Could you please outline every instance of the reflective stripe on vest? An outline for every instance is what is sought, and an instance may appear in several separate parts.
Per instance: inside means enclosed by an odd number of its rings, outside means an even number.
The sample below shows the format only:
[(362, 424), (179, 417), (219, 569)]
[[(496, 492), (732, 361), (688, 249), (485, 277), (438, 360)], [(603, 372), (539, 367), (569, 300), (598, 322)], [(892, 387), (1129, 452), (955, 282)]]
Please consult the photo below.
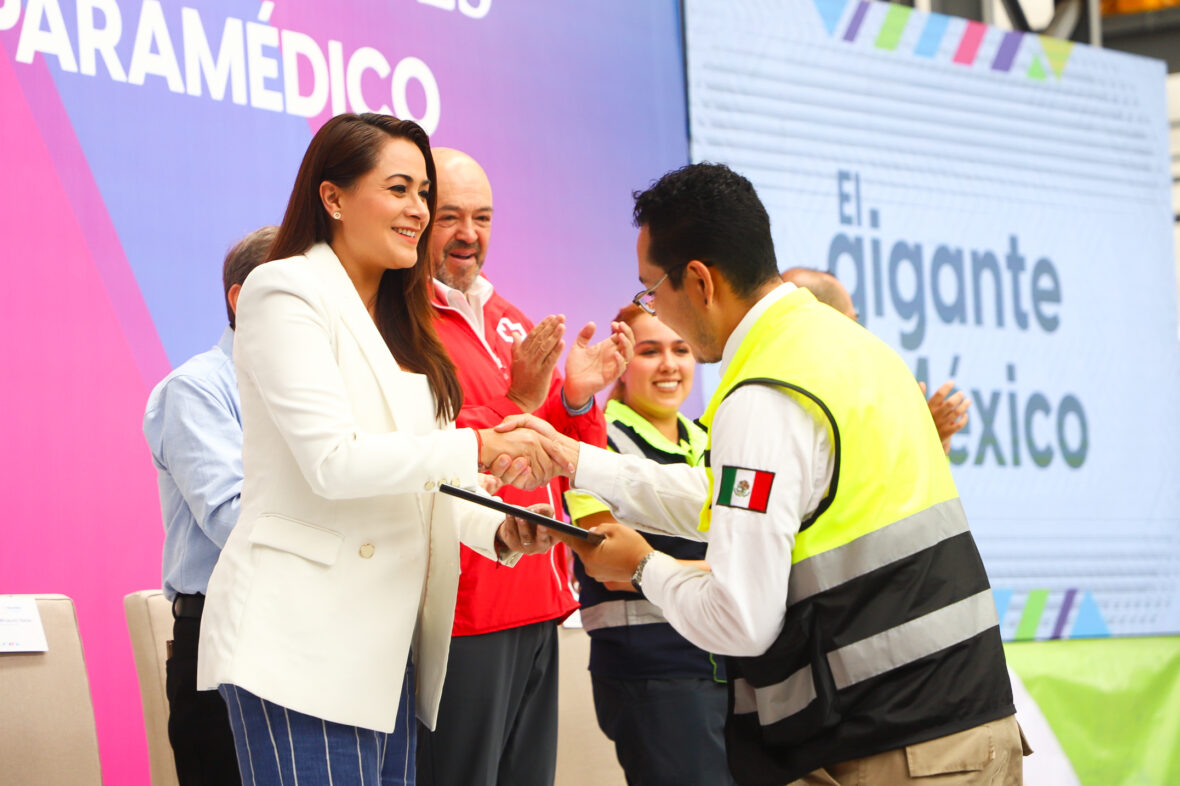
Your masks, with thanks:
[(583, 628), (588, 632), (604, 628), (623, 627), (667, 622), (659, 607), (644, 599), (607, 601), (582, 609), (581, 618)]
[(917, 553), (949, 538), (969, 531), (966, 517), (959, 499), (955, 498), (935, 505), (834, 549), (811, 556), (793, 565), (789, 579), (788, 607), (829, 589), (838, 586), (886, 565)]
[(638, 443), (615, 422), (611, 421), (607, 425), (607, 432), (610, 443), (618, 453), (640, 457), (649, 458), (648, 453), (644, 446)]
[[(835, 686), (839, 690), (932, 655), (999, 625), (991, 590), (985, 590), (962, 600), (862, 640), (826, 653)], [(803, 710), (817, 697), (811, 666), (805, 666), (781, 682), (756, 689), (743, 678), (734, 679), (734, 714), (757, 713), (761, 725), (770, 725)]]

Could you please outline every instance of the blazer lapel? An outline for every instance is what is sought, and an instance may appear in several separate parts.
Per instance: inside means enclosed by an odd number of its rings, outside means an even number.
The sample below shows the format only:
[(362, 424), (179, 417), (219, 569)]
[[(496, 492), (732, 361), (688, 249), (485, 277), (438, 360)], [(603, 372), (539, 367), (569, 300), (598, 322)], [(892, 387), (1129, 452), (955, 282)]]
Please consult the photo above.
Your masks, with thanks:
[(317, 243), (305, 254), (324, 283), (332, 301), (339, 306), (341, 320), (361, 349), (378, 382), (391, 417), (397, 429), (397, 408), (400, 370), (393, 356), (355, 288), (335, 254), (326, 243)]

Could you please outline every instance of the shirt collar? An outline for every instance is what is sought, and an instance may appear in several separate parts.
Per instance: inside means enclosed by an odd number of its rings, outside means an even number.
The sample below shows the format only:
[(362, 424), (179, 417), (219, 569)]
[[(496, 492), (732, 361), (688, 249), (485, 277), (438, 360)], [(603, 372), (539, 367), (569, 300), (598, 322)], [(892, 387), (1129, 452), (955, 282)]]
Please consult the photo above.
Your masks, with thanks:
[(453, 288), (436, 278), (433, 280), (437, 297), (446, 304), (456, 308), (456, 302), (463, 302), (474, 308), (481, 311), (490, 299), (494, 291), (493, 284), (480, 274), (479, 274), (466, 293)]
[(617, 420), (634, 429), (645, 442), (663, 452), (687, 456), (689, 447), (679, 442), (673, 443), (652, 423), (622, 401), (617, 399), (609, 399), (604, 412), (605, 418), (609, 421)]
[(232, 359), (233, 355), (234, 335), (234, 329), (227, 326), (224, 330), (216, 346), (228, 357)]
[(759, 318), (764, 314), (780, 299), (796, 289), (795, 284), (788, 282), (784, 282), (760, 299), (745, 315), (740, 321), (727, 340), (724, 347), (720, 367), (720, 372), (723, 376), (726, 368), (732, 360), (741, 344)]
[(677, 412), (679, 439), (676, 443), (669, 441), (655, 425), (619, 399), (609, 399), (603, 414), (608, 421), (616, 420), (631, 427), (650, 445), (666, 453), (683, 456), (688, 464), (696, 466), (707, 445), (707, 433), (682, 414)]
[(436, 300), (460, 313), (478, 335), (484, 335), (484, 311), (494, 292), (492, 284), (480, 274), (465, 293), (455, 289), (435, 278), (434, 283)]

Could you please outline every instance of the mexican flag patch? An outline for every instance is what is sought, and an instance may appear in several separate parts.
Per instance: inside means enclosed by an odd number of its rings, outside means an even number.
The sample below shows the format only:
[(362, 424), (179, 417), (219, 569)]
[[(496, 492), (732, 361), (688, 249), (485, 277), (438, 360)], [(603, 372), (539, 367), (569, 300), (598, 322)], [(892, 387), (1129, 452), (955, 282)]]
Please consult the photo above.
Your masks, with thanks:
[(768, 498), (775, 474), (771, 472), (731, 466), (723, 466), (721, 472), (717, 504), (730, 507), (766, 513), (768, 505)]

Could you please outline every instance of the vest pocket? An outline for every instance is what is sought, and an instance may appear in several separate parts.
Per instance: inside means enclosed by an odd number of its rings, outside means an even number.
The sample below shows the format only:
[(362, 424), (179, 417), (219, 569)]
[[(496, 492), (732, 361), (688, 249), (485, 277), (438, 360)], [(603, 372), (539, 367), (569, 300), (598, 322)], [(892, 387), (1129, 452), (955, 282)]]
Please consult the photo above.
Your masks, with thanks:
[(905, 749), (908, 769), (911, 777), (922, 777), (963, 772), (981, 772), (995, 756), (989, 723), (921, 743), (907, 745)]
[(248, 541), (253, 545), (267, 547), (292, 554), (325, 566), (331, 566), (336, 562), (344, 539), (340, 533), (277, 514), (265, 514), (254, 521)]

